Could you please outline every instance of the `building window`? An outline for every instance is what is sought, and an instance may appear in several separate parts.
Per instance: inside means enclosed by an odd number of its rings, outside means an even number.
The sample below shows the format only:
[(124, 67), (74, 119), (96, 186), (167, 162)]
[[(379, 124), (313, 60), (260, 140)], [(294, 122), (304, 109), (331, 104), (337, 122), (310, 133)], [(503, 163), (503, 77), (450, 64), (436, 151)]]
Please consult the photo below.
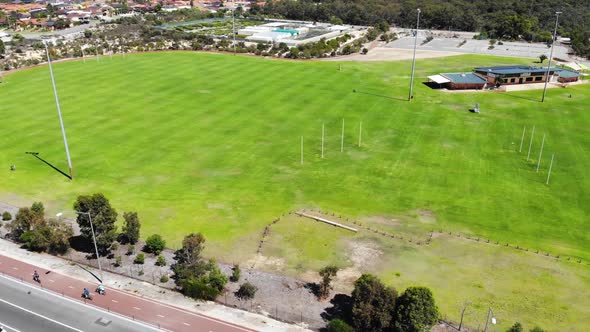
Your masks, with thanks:
[(532, 77), (527, 77), (526, 80), (526, 82), (530, 82), (534, 80), (533, 79)]
[(541, 76), (537, 76), (536, 78), (535, 76), (535, 81), (541, 81), (543, 78)]

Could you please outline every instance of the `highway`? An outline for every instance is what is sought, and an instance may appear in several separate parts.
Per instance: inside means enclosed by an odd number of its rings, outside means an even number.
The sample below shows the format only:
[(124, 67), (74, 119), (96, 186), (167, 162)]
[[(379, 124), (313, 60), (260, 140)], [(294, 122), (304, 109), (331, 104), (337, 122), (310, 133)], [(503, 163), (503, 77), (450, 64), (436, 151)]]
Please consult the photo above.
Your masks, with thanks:
[(5, 276), (0, 276), (0, 325), (4, 327), (6, 331), (24, 332), (43, 331), (49, 332), (74, 331), (102, 332), (115, 331), (156, 331), (157, 329), (99, 309), (58, 295), (39, 288), (35, 288)]

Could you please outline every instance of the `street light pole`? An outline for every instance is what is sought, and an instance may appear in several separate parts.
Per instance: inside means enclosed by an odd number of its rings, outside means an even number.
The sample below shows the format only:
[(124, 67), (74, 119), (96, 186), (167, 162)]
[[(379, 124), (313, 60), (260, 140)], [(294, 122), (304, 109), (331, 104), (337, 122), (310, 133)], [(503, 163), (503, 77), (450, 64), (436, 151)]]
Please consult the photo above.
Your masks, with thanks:
[(417, 21), (416, 25), (415, 38), (413, 54), (412, 67), (411, 76), (410, 89), (409, 94), (408, 101), (412, 101), (410, 100), (413, 99), (413, 84), (414, 80), (415, 62), (417, 44), (418, 30), (421, 10), (418, 7), (417, 12)]
[(97, 258), (98, 265), (101, 276), (101, 283), (103, 279), (103, 274), (100, 262), (100, 259), (97, 247), (97, 244), (94, 230), (90, 212), (83, 212), (75, 211), (75, 213), (79, 214), (83, 214), (88, 215), (89, 220), (91, 228), (95, 250), (95, 251)]
[(493, 311), (490, 305), (488, 312), (485, 326), (484, 331), (485, 332), (489, 331), (488, 330), (488, 326), (490, 321), (490, 316), (491, 318), (492, 324), (496, 324), (496, 320), (493, 316)]
[(233, 43), (234, 55), (236, 55), (236, 46), (235, 35), (236, 37), (235, 28), (235, 6), (232, 11), (232, 27)]
[(556, 33), (558, 25), (558, 19), (561, 12), (557, 11), (559, 12), (554, 13), (556, 14), (556, 19), (555, 24), (554, 33), (552, 36), (552, 41), (550, 55), (547, 69), (545, 83), (541, 102), (544, 102), (546, 91), (550, 76), (549, 77), (551, 63), (553, 55), (554, 46), (556, 39)]
[(65, 148), (69, 169), (70, 175), (70, 179), (73, 180), (73, 173), (71, 160), (68, 145), (65, 129), (62, 117), (60, 105), (57, 92), (53, 73), (52, 69), (52, 65), (46, 41), (43, 42), (45, 47), (50, 73), (53, 89), (54, 95), (59, 117), (62, 134), (64, 142)]

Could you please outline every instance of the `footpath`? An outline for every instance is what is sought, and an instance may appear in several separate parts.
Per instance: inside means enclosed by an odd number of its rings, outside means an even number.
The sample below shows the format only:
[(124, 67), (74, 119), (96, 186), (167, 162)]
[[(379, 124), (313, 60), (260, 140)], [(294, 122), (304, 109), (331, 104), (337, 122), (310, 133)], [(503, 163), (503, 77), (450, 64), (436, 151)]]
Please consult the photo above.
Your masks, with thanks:
[[(164, 330), (175, 331), (219, 331), (223, 332), (274, 331), (296, 332), (306, 330), (300, 327), (276, 321), (264, 316), (223, 306), (212, 302), (198, 302), (179, 293), (173, 292), (142, 281), (103, 271), (103, 283), (106, 287), (106, 295), (100, 295), (94, 291), (98, 285), (98, 281), (86, 270), (77, 264), (46, 254), (29, 252), (6, 240), (0, 238), (0, 273), (69, 298), (80, 301), (80, 305), (90, 305), (131, 318)], [(90, 289), (93, 296), (92, 300), (85, 300), (81, 297), (84, 288)], [(39, 273), (41, 283), (37, 283), (32, 280), (32, 275), (35, 270)], [(100, 272), (93, 269), (92, 273), (100, 276)]]

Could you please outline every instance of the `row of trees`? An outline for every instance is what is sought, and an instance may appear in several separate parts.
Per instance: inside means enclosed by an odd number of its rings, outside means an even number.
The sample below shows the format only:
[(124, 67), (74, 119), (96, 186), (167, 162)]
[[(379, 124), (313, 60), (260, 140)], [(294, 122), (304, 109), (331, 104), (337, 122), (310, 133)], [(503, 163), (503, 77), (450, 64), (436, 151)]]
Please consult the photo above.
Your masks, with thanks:
[(47, 251), (51, 253), (58, 254), (66, 252), (69, 248), (69, 240), (73, 235), (73, 231), (71, 226), (65, 223), (55, 219), (46, 219), (44, 215), (44, 205), (40, 202), (34, 202), (31, 207), (26, 207), (20, 208), (13, 221), (6, 225), (13, 239), (19, 242), (24, 243), (27, 248), (34, 251)]
[[(340, 304), (328, 325), (328, 331), (333, 332), (357, 331), (376, 332), (386, 331), (407, 332), (429, 331), (439, 318), (439, 313), (432, 292), (426, 287), (409, 287), (401, 295), (392, 287), (387, 286), (375, 276), (368, 274), (364, 274), (355, 281), (354, 288), (349, 299)], [(334, 272), (330, 268), (328, 272)]]
[(435, 29), (450, 29), (464, 31), (483, 31), (489, 38), (506, 39), (522, 39), (530, 41), (550, 41), (555, 20), (555, 11), (562, 11), (558, 33), (572, 38), (572, 47), (579, 55), (590, 56), (590, 41), (586, 27), (590, 26), (590, 16), (586, 15), (590, 10), (590, 2), (570, 0), (559, 1), (549, 0), (499, 1), (485, 0), (456, 0), (450, 1), (420, 0), (360, 0), (356, 1), (338, 0), (328, 0), (320, 2), (313, 0), (280, 0), (276, 1), (268, 0), (264, 6), (252, 5), (251, 14), (279, 17), (300, 20), (307, 20), (338, 23), (343, 22), (348, 24), (373, 26), (385, 22), (405, 27), (413, 27), (416, 23), (416, 9), (421, 8), (420, 26), (424, 28)]

